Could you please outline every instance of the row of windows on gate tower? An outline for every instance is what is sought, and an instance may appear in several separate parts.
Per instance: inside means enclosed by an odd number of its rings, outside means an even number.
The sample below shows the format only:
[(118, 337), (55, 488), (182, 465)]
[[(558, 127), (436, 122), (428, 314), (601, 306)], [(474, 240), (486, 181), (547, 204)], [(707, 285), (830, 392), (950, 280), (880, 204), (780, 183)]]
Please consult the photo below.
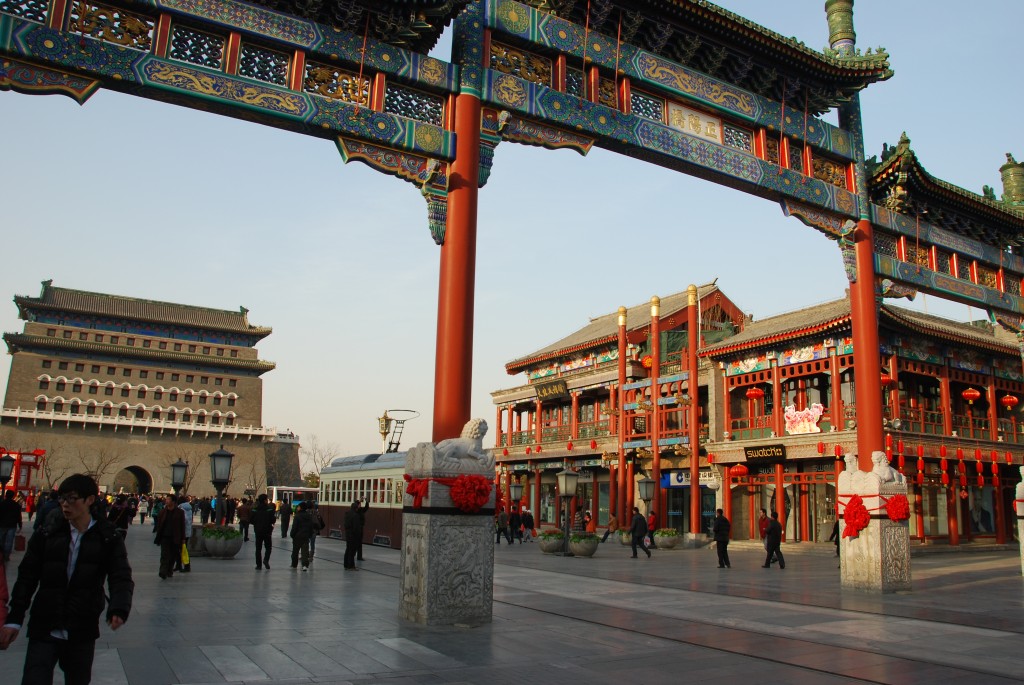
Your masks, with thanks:
[[(142, 348), (151, 348), (154, 341), (158, 350), (168, 350), (168, 341), (155, 341), (145, 338), (138, 340), (133, 337), (125, 337), (122, 343), (122, 336), (97, 333), (93, 333), (93, 342), (116, 345), (123, 344), (134, 348), (138, 342)], [(171, 349), (176, 352), (201, 353), (205, 355), (211, 355), (215, 349), (208, 346), (200, 346), (175, 342), (171, 344)], [(78, 341), (85, 341), (89, 340), (90, 332), (78, 331)], [(75, 336), (73, 330), (62, 330), (63, 339), (71, 339)], [(58, 329), (48, 328), (46, 333), (47, 337), (56, 337)], [(215, 350), (216, 356), (224, 356), (225, 348), (217, 347)], [(231, 358), (236, 358), (239, 351), (232, 349), (228, 351)]]
[[(67, 412), (73, 415), (83, 414), (89, 416), (96, 415), (113, 416), (116, 408), (118, 417), (129, 418), (130, 413), (134, 418), (141, 419), (146, 418), (147, 409), (140, 407), (134, 408), (126, 406), (115, 407), (109, 403), (101, 404), (84, 404), (77, 402), (67, 402)], [(173, 408), (164, 412), (157, 408), (149, 409), (151, 418), (155, 420), (165, 420), (169, 422), (194, 422), (201, 425), (206, 423), (207, 415), (203, 413), (193, 413), (189, 410), (179, 412)], [(61, 401), (49, 402), (45, 400), (38, 400), (36, 410), (46, 412), (52, 403), (52, 410), (56, 413), (65, 413), (65, 403)], [(235, 416), (209, 415), (210, 425), (220, 425), (222, 418), (225, 426), (234, 426)]]
[[(193, 397), (198, 398), (198, 404), (205, 404), (209, 402), (218, 407), (224, 403), (230, 407), (236, 406), (236, 398), (225, 398), (202, 395), (189, 391), (183, 393), (177, 392), (149, 391), (140, 387), (136, 393), (136, 399), (144, 399), (163, 400), (166, 393), (167, 400), (173, 402), (179, 401), (179, 394), (182, 401), (187, 404), (192, 402)], [(115, 388), (111, 386), (102, 386), (90, 383), (87, 387), (87, 394), (98, 395), (101, 386), (105, 396), (113, 396)], [(56, 391), (65, 391), (68, 384), (64, 382), (52, 382)], [(126, 398), (131, 397), (131, 389), (122, 387), (118, 390), (121, 397)], [(71, 383), (71, 392), (81, 393), (84, 386), (80, 383)], [(50, 389), (51, 381), (41, 380), (39, 384), (39, 389), (46, 390)]]
[[(139, 379), (149, 379), (151, 372), (156, 380), (165, 380), (168, 376), (170, 381), (178, 383), (184, 375), (184, 381), (188, 383), (195, 383), (197, 376), (193, 374), (182, 374), (174, 372), (152, 371), (142, 369), (136, 370), (125, 367), (121, 369), (121, 377), (132, 377), (137, 370)], [(225, 379), (222, 377), (212, 377), (214, 386), (222, 386), (226, 380), (228, 387), (236, 387), (237, 383), (236, 379)], [(57, 370), (71, 370), (71, 362), (59, 361), (57, 365)], [(200, 385), (209, 385), (211, 380), (210, 376), (203, 375), (198, 377)], [(53, 369), (54, 360), (42, 360), (41, 367), (45, 369)], [(117, 374), (118, 368), (114, 366), (106, 366), (106, 373), (109, 377)], [(75, 372), (85, 372), (85, 363), (75, 363), (73, 367)], [(103, 367), (93, 363), (90, 367), (90, 373), (101, 373)]]

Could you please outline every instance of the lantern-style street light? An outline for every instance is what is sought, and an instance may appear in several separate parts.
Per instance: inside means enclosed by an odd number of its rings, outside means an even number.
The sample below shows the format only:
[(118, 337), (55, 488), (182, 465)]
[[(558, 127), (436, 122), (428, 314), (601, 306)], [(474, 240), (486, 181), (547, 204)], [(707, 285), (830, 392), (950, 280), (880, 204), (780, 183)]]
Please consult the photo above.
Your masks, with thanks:
[(5, 453), (3, 457), (0, 457), (0, 495), (2, 495), (9, 480), (10, 480), (16, 460), (8, 453)]
[(224, 491), (230, 481), (231, 465), (234, 454), (226, 451), (221, 445), (220, 449), (210, 454), (211, 470), (211, 482), (217, 492), (216, 524), (220, 525), (226, 511), (224, 500)]
[(518, 482), (513, 482), (508, 485), (511, 502), (517, 505), (521, 500), (524, 488), (523, 484)]
[(650, 515), (650, 503), (653, 498), (655, 481), (647, 476), (646, 476), (637, 483), (640, 499), (644, 501), (646, 506), (647, 514)]
[(556, 475), (560, 495), (563, 501), (563, 514), (564, 526), (563, 549), (562, 556), (573, 556), (568, 548), (570, 533), (570, 526), (569, 503), (571, 498), (575, 496), (579, 477), (578, 473), (566, 467)]
[(181, 490), (184, 486), (187, 472), (188, 464), (180, 459), (171, 465), (171, 486), (177, 496)]

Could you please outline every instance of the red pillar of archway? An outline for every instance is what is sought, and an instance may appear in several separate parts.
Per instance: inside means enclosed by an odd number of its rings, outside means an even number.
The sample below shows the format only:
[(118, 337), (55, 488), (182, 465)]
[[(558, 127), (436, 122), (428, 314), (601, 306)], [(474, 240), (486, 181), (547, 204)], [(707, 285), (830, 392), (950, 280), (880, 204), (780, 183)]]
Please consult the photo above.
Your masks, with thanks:
[(871, 452), (883, 449), (884, 442), (882, 421), (881, 386), (881, 371), (876, 300), (872, 226), (868, 220), (861, 219), (854, 234), (857, 280), (850, 285), (851, 317), (854, 357), (858, 460), (859, 468), (864, 471), (872, 471)]
[(462, 92), (455, 99), (456, 158), (450, 167), (446, 230), (444, 243), (441, 249), (435, 363), (434, 400), (432, 438), (434, 442), (458, 436), (470, 416), (471, 406), (475, 277), (481, 105), (479, 98)]

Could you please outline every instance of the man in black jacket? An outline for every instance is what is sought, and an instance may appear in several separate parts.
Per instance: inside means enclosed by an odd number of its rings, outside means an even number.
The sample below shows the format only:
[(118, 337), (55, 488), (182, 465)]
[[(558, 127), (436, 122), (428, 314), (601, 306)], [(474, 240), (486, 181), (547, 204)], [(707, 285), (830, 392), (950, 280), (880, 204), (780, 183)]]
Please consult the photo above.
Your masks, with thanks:
[(292, 539), (291, 568), (297, 568), (301, 551), (302, 571), (307, 571), (310, 563), (309, 550), (309, 543), (312, 536), (316, 535), (319, 529), (319, 524), (314, 520), (308, 501), (302, 501), (298, 506), (298, 510), (295, 515), (290, 535)]
[(770, 564), (773, 556), (778, 560), (780, 569), (785, 569), (785, 560), (780, 548), (782, 537), (782, 530), (781, 525), (778, 520), (778, 512), (772, 510), (765, 537), (767, 553), (766, 559), (763, 568), (770, 568)]
[(357, 551), (361, 548), (361, 544), (363, 533), (363, 521), (360, 511), (360, 504), (358, 499), (351, 504), (350, 510), (345, 513), (344, 520), (344, 525), (346, 544), (343, 565), (346, 570), (358, 570), (355, 564), (356, 556)]
[(55, 665), (60, 663), (67, 685), (87, 685), (90, 681), (96, 640), (99, 636), (99, 617), (104, 605), (104, 581), (110, 594), (105, 620), (113, 631), (119, 629), (127, 619), (131, 608), (134, 583), (123, 539), (108, 521), (94, 519), (90, 511), (98, 495), (97, 483), (88, 475), (76, 474), (65, 480), (57, 491), (64, 520), (50, 528), (44, 528), (30, 539), (12, 593), (7, 621), (0, 630), (0, 649), (6, 649), (19, 634), (27, 612), (29, 612), (28, 639), (22, 683), (50, 683)]
[(731, 527), (731, 523), (724, 515), (723, 509), (719, 508), (716, 512), (712, 529), (713, 533), (713, 537), (716, 543), (719, 568), (731, 568), (730, 560), (727, 551), (730, 535)]
[(272, 549), (272, 535), (276, 517), (274, 507), (269, 503), (267, 494), (262, 494), (257, 498), (257, 503), (250, 515), (250, 521), (255, 540), (255, 548), (256, 570), (270, 569), (269, 562)]

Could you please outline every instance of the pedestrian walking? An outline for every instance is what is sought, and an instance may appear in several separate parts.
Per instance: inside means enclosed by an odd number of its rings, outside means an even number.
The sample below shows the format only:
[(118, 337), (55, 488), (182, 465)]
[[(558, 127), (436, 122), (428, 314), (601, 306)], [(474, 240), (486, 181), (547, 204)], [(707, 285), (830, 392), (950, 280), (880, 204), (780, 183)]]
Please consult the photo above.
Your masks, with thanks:
[(522, 543), (521, 530), (522, 522), (521, 516), (517, 510), (516, 506), (513, 505), (508, 520), (510, 538), (508, 544), (513, 544), (514, 540), (518, 539), (521, 545)]
[(712, 526), (714, 540), (716, 544), (719, 568), (731, 568), (727, 547), (729, 542), (731, 527), (731, 523), (724, 515), (723, 510), (720, 508), (716, 510), (716, 515)]
[(511, 537), (508, 532), (509, 518), (509, 514), (502, 508), (497, 517), (496, 538), (496, 544), (500, 544), (502, 537), (505, 537), (508, 543), (511, 544)]
[[(768, 545), (766, 535), (770, 520), (766, 509), (762, 508), (760, 511), (760, 515), (758, 521), (759, 532), (763, 547), (767, 553)], [(777, 562), (777, 560), (773, 555), (768, 563), (772, 564)]]
[(252, 509), (250, 500), (245, 498), (237, 509), (237, 514), (239, 522), (239, 528), (243, 535), (243, 541), (249, 541), (250, 518)]
[(266, 494), (261, 494), (257, 499), (257, 503), (251, 513), (250, 520), (255, 541), (256, 571), (263, 568), (270, 569), (269, 562), (272, 549), (272, 535), (276, 517), (275, 511)]
[(655, 540), (655, 532), (657, 528), (658, 521), (656, 511), (652, 510), (647, 519), (647, 525), (651, 550), (657, 548)]
[(164, 497), (164, 505), (157, 517), (154, 543), (160, 547), (159, 577), (164, 580), (173, 576), (176, 557), (180, 561), (181, 549), (185, 534), (185, 524), (183, 512), (178, 508), (176, 496), (169, 494)]
[(185, 526), (183, 544), (176, 558), (175, 570), (181, 572), (191, 572), (190, 560), (187, 554), (188, 544), (192, 535), (193, 525), (193, 511), (192, 506), (187, 496), (182, 495), (177, 498), (178, 507), (182, 512)]
[(282, 531), (281, 535), (282, 539), (286, 538), (288, 535), (292, 514), (291, 502), (287, 500), (282, 500), (279, 504), (279, 516), (282, 527)]
[(602, 538), (601, 542), (605, 542), (611, 533), (617, 532), (619, 528), (618, 520), (614, 513), (609, 516), (608, 527)]
[(526, 509), (523, 512), (523, 536), (526, 541), (533, 542), (534, 534), (535, 520), (530, 510)]
[(644, 539), (648, 532), (648, 525), (646, 521), (639, 511), (638, 507), (634, 507), (630, 530), (631, 536), (632, 558), (637, 558), (637, 547), (639, 546), (646, 553), (648, 558), (651, 558), (651, 553), (645, 543)]
[(35, 521), (33, 525), (34, 532), (44, 528), (48, 525), (59, 522), (61, 507), (58, 501), (58, 491), (53, 489), (50, 493), (48, 498), (40, 508), (36, 515)]
[(290, 536), (292, 540), (291, 568), (297, 568), (301, 557), (301, 567), (303, 572), (307, 571), (310, 563), (310, 554), (309, 549), (311, 537), (316, 534), (318, 527), (312, 516), (308, 501), (300, 502), (292, 523)]
[(770, 564), (773, 554), (778, 560), (780, 569), (785, 569), (785, 560), (780, 548), (782, 536), (782, 529), (778, 519), (778, 512), (773, 511), (767, 527), (766, 534), (767, 554), (763, 568), (770, 568)]
[(363, 523), (359, 513), (360, 509), (360, 502), (357, 500), (352, 503), (349, 511), (345, 512), (344, 523), (346, 546), (343, 563), (345, 570), (358, 570), (355, 564), (357, 550), (363, 534)]
[(9, 561), (13, 552), (15, 537), (22, 529), (22, 506), (15, 498), (16, 494), (15, 490), (8, 490), (0, 504), (0, 564), (4, 564)]
[(22, 683), (52, 683), (54, 667), (59, 663), (67, 685), (85, 685), (90, 682), (96, 641), (100, 637), (99, 620), (107, 597), (106, 621), (112, 630), (118, 630), (127, 620), (131, 609), (134, 586), (124, 540), (109, 521), (95, 519), (91, 512), (99, 493), (96, 481), (84, 474), (75, 474), (63, 481), (58, 491), (63, 521), (42, 530), (30, 539), (11, 594), (9, 612), (0, 631), (0, 649), (7, 649), (18, 636), (28, 612), (28, 638)]
[(359, 520), (359, 534), (355, 541), (356, 547), (356, 560), (360, 561), (364, 561), (363, 552), (363, 533), (366, 528), (366, 520), (367, 512), (370, 506), (369, 500), (364, 497), (363, 500), (364, 504), (356, 510)]
[(326, 526), (326, 524), (319, 512), (318, 503), (314, 501), (310, 503), (311, 514), (315, 524), (316, 532), (310, 539), (310, 564), (312, 564), (315, 557), (315, 550), (317, 538), (319, 537), (320, 533)]
[(123, 537), (126, 537), (131, 515), (131, 511), (127, 496), (123, 494), (118, 494), (108, 513), (107, 518), (114, 526)]

